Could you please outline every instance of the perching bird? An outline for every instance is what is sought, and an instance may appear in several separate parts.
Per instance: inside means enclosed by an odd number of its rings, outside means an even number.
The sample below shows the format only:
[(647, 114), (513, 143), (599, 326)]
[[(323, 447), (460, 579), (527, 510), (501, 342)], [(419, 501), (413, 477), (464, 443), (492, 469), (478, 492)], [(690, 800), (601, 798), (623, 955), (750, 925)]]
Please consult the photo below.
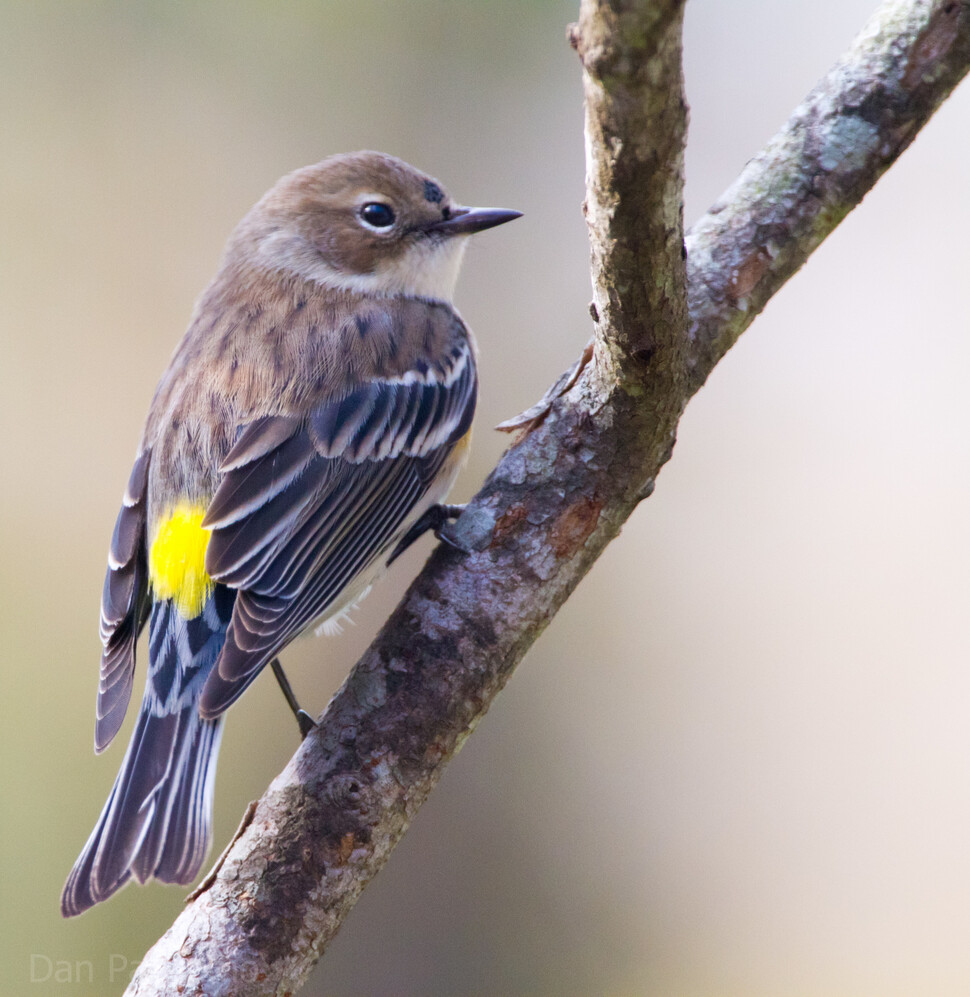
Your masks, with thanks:
[(148, 621), (148, 674), (140, 713), (109, 799), (67, 881), (62, 897), (62, 914), (74, 916), (109, 897), (130, 879), (188, 883), (197, 875), (210, 843), (214, 775), (225, 710), (300, 631), (338, 615), (364, 595), (401, 539), (447, 494), (466, 455), (477, 392), (475, 340), (450, 302), (468, 235), (519, 217), (517, 211), (460, 207), (435, 180), (397, 159), (374, 151), (333, 157), (282, 178), (254, 207), (231, 235), (218, 274), (199, 301), (187, 330), (156, 390), (112, 538), (101, 606), (102, 654), (96, 712), (95, 751), (106, 748), (120, 728), (132, 691), (137, 636)]

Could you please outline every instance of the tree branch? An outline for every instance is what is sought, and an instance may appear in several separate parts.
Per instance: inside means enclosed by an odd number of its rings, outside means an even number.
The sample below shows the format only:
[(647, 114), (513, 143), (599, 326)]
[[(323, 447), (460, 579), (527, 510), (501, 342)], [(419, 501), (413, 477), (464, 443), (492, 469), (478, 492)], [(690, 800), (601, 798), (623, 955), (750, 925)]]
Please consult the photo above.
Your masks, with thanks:
[(966, 73), (970, 62), (970, 15), (967, 0), (889, 0), (875, 14), (850, 49), (798, 107), (782, 130), (747, 164), (735, 182), (693, 227), (687, 238), (691, 384), (695, 391), (769, 300), (857, 204), (898, 157)]
[(882, 8), (848, 53), (687, 238), (686, 292), (681, 240), (681, 173), (685, 122), (680, 63), (681, 2), (584, 0), (579, 24), (570, 35), (583, 61), (587, 105), (588, 217), (592, 246), (596, 331), (592, 359), (529, 419), (530, 430), (505, 454), (457, 526), (471, 553), (440, 546), (329, 706), (320, 724), (265, 793), (211, 885), (200, 892), (146, 957), (126, 992), (249, 995), (291, 992), (300, 986), (367, 882), (377, 872), (441, 774), (523, 655), (642, 498), (671, 452), (676, 425), (685, 403), (766, 302), (890, 165), (970, 66), (970, 0), (893, 0)]
[(599, 368), (612, 379), (641, 381), (666, 349), (671, 365), (677, 361), (684, 339), (686, 308), (683, 232), (683, 170), (687, 112), (683, 88), (681, 46), (684, 2), (612, 2), (583, 0), (579, 23), (570, 29), (570, 41), (583, 63), (587, 165), (587, 194), (584, 208), (590, 236)]

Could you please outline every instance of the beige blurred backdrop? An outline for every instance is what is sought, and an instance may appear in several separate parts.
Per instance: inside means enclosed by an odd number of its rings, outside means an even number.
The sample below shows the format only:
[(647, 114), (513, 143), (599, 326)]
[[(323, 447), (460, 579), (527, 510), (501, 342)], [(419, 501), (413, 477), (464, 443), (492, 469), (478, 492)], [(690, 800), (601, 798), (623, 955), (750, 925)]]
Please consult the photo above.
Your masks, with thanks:
[[(341, 932), (306, 989), (307, 995), (964, 995), (970, 992), (970, 416), (967, 257), (970, 88), (947, 103), (903, 159), (772, 303), (691, 404), (658, 487), (530, 653)], [(182, 908), (184, 889), (133, 887), (74, 922), (59, 919), (59, 889), (107, 797), (131, 724), (102, 758), (91, 751), (98, 650), (97, 613), (106, 547), (150, 394), (235, 222), (280, 174), (340, 150), (383, 148), (438, 176), (463, 201), (521, 208), (524, 219), (474, 241), (457, 301), (482, 343), (482, 382), (475, 455), (457, 496), (470, 496), (507, 442), (489, 427), (533, 403), (589, 336), (580, 76), (565, 37), (573, 2), (54, 2), (2, 0), (0, 12), (0, 316), (2, 703), (0, 734), (0, 994), (100, 995), (119, 992), (142, 954)], [(876, 0), (690, 0), (686, 68), (691, 114), (686, 220), (698, 217), (851, 41)], [(267, 676), (230, 712), (216, 797), (216, 853), (297, 744), (296, 728)], [(302, 701), (321, 710), (428, 552), (428, 542), (397, 567), (339, 638), (300, 642), (284, 656)]]

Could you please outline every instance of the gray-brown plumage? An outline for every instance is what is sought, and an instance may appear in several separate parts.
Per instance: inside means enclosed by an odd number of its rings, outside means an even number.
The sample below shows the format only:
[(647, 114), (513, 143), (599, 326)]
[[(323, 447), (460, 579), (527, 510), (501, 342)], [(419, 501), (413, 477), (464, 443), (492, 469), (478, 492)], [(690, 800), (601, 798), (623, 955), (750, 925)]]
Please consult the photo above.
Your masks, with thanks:
[(73, 916), (112, 894), (131, 877), (188, 883), (197, 873), (209, 844), (214, 771), (224, 711), (286, 643), (309, 626), (337, 615), (365, 592), (408, 527), (446, 495), (464, 458), (477, 393), (475, 342), (450, 302), (466, 235), (517, 217), (518, 212), (458, 207), (435, 181), (395, 158), (373, 152), (332, 158), (283, 178), (245, 217), (230, 239), (218, 274), (198, 304), (192, 321), (156, 391), (112, 542), (101, 613), (102, 657), (95, 742), (101, 751), (119, 730), (130, 696), (138, 631), (150, 619), (148, 679), (138, 722), (110, 798), (64, 889), (62, 911)]

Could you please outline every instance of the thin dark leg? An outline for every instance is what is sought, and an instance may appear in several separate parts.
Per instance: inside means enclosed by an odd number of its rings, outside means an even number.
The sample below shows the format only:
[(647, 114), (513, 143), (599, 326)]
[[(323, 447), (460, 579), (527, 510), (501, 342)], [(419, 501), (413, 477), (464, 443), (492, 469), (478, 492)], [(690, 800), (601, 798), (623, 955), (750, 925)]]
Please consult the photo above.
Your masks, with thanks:
[(426, 532), (432, 530), (439, 539), (449, 542), (447, 537), (442, 536), (440, 530), (450, 520), (456, 519), (465, 509), (464, 505), (437, 504), (430, 507), (415, 522), (404, 535), (397, 545), (387, 561), (388, 566)]
[(278, 658), (274, 658), (270, 664), (272, 670), (287, 703), (296, 718), (303, 739), (317, 725), (306, 711), (300, 707), (289, 682), (283, 670)]

